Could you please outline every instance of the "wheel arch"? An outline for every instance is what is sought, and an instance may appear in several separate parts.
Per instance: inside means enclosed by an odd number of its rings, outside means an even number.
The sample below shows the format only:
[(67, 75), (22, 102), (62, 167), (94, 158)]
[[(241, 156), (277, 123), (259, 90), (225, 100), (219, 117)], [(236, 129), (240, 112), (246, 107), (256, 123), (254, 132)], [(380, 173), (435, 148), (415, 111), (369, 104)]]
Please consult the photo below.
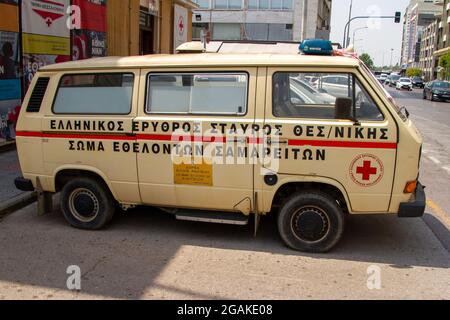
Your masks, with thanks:
[(287, 198), (296, 192), (318, 190), (330, 194), (339, 202), (344, 212), (351, 213), (352, 211), (350, 199), (344, 187), (338, 182), (332, 179), (320, 177), (316, 179), (301, 180), (299, 179), (285, 179), (278, 186), (272, 197), (270, 207), (272, 210), (277, 208), (282, 205)]
[(63, 166), (55, 170), (54, 177), (54, 191), (59, 192), (70, 179), (75, 177), (84, 176), (91, 177), (103, 183), (108, 189), (112, 196), (116, 199), (116, 195), (111, 185), (107, 176), (101, 171), (96, 168), (91, 167), (87, 166)]

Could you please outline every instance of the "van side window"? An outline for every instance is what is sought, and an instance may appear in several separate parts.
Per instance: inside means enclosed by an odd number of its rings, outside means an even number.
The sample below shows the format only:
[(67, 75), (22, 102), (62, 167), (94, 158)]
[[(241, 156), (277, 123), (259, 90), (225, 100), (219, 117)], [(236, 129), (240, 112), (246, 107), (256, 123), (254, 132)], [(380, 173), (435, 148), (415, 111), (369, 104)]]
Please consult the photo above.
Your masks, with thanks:
[(286, 118), (329, 119), (336, 119), (335, 110), (335, 106), (336, 98), (341, 97), (353, 99), (354, 114), (358, 120), (375, 121), (384, 120), (383, 116), (379, 109), (373, 100), (362, 87), (359, 82), (353, 75), (344, 73), (334, 73), (330, 74), (322, 73), (298, 73), (278, 72), (273, 75), (273, 115), (277, 117)]
[(56, 114), (129, 114), (131, 110), (132, 98), (134, 79), (134, 74), (130, 73), (111, 73), (107, 74), (94, 73), (90, 74), (77, 74), (65, 75), (61, 78), (52, 111)]
[(146, 112), (151, 113), (203, 114), (244, 115), (247, 111), (248, 73), (183, 73), (171, 74), (149, 74), (147, 95)]

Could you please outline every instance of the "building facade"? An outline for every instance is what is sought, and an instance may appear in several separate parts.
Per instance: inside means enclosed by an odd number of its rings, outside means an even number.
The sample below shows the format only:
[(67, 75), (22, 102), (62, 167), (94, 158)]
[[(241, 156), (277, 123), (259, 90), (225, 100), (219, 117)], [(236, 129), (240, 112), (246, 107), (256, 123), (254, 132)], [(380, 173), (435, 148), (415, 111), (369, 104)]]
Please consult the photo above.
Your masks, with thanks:
[(421, 42), (420, 49), (420, 57), (419, 68), (422, 70), (425, 81), (429, 81), (435, 78), (435, 61), (434, 54), (437, 43), (437, 37), (436, 39), (437, 31), (440, 21), (440, 19), (436, 19), (436, 20), (427, 26), (424, 30)]
[(425, 80), (434, 80), (439, 78), (439, 59), (445, 54), (450, 51), (449, 42), (450, 8), (450, 0), (442, 0), (434, 2), (441, 12), (435, 15), (435, 20), (427, 26), (424, 32), (421, 46), (420, 59), (420, 63), (419, 67), (422, 69)]
[(427, 26), (433, 22), (434, 22), (436, 14), (440, 13), (440, 8), (434, 4), (434, 0), (412, 0), (406, 10), (404, 15), (403, 38), (402, 42), (401, 63), (403, 69), (414, 67), (419, 67), (420, 63), (420, 57), (422, 38), (424, 32)]
[(193, 19), (193, 39), (200, 39), (201, 30), (210, 30), (212, 40), (254, 40), (277, 41), (300, 41), (307, 38), (314, 38), (329, 39), (330, 33), (331, 7), (332, 0), (194, 0), (199, 6), (199, 10), (194, 10)]
[(33, 77), (40, 68), (48, 64), (106, 56), (123, 56), (158, 53), (172, 53), (179, 44), (192, 40), (192, 10), (198, 6), (190, 0), (11, 0), (0, 0), (0, 141), (14, 138), (14, 124), (17, 120), (22, 100)]
[(177, 46), (184, 42), (191, 41), (192, 37), (192, 12), (197, 6), (193, 1), (187, 0), (108, 0), (108, 55), (117, 55), (121, 56), (150, 54), (157, 53), (173, 53)]
[(433, 55), (434, 60), (435, 64), (435, 73), (436, 79), (439, 74), (438, 69), (439, 71), (439, 61), (441, 57), (450, 51), (449, 40), (450, 42), (450, 0), (441, 0), (436, 3), (436, 5), (441, 6), (442, 10), (442, 15), (440, 19), (436, 33), (436, 49)]

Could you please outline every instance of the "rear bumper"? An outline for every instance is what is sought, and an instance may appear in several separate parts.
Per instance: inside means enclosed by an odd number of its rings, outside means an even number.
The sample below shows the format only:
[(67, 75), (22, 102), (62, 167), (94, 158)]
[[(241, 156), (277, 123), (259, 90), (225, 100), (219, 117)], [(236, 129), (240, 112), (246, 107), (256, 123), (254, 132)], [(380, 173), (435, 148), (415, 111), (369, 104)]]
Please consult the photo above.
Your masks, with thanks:
[(23, 178), (24, 177), (17, 177), (14, 182), (17, 189), (23, 191), (34, 191), (35, 189), (33, 185), (31, 180)]
[(399, 208), (398, 217), (403, 218), (407, 218), (422, 217), (425, 211), (426, 203), (426, 197), (425, 193), (424, 188), (419, 182), (415, 194), (415, 201), (413, 202), (401, 203)]

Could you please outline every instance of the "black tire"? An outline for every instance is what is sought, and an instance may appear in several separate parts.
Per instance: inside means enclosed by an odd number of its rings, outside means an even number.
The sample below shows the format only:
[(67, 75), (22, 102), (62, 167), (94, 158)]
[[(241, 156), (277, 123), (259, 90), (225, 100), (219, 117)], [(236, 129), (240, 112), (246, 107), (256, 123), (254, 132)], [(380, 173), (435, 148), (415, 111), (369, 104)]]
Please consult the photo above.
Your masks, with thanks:
[(113, 217), (115, 210), (115, 201), (106, 185), (102, 182), (100, 182), (93, 178), (87, 177), (76, 178), (70, 181), (63, 187), (60, 198), (60, 203), (63, 214), (69, 224), (76, 228), (88, 230), (98, 230), (105, 226)]
[(291, 248), (295, 250), (314, 253), (322, 253), (330, 251), (338, 242), (342, 236), (344, 230), (345, 220), (344, 214), (342, 210), (335, 199), (326, 193), (318, 191), (310, 191), (296, 194), (286, 201), (279, 211), (278, 220), (278, 229), (281, 237), (286, 244)]

